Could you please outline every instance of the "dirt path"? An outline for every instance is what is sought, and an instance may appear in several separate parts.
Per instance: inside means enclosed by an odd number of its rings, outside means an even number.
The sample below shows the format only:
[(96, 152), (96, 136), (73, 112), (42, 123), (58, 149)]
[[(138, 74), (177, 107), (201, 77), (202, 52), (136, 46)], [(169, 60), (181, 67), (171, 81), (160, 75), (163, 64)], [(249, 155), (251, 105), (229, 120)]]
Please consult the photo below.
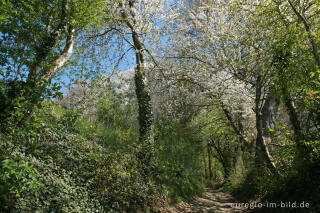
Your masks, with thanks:
[(184, 212), (201, 213), (214, 213), (245, 212), (249, 212), (244, 208), (240, 208), (235, 205), (236, 201), (230, 194), (224, 192), (218, 191), (220, 190), (207, 189), (205, 194), (202, 196), (189, 203), (182, 202), (173, 208), (171, 208), (163, 212), (170, 213), (180, 213)]

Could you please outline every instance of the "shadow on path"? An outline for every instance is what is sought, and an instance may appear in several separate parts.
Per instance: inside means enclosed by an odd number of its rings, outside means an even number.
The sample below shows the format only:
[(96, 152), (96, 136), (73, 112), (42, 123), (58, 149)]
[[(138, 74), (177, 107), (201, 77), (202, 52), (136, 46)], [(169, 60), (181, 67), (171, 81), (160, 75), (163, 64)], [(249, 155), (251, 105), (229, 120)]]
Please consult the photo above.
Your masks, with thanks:
[(216, 213), (239, 212), (245, 212), (243, 213), (249, 212), (249, 211), (242, 207), (236, 205), (236, 201), (230, 194), (214, 189), (207, 189), (205, 194), (202, 196), (197, 198), (193, 201), (189, 203), (182, 202), (180, 203), (176, 206), (166, 210), (162, 212), (165, 213), (178, 213), (182, 212), (203, 213)]

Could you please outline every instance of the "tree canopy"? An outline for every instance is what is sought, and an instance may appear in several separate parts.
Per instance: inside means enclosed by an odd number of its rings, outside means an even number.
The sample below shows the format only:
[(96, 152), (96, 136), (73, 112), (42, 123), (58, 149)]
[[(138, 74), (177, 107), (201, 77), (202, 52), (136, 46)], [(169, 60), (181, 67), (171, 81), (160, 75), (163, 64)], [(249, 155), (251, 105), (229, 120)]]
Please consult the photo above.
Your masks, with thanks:
[[(319, 211), (320, 116), (320, 2), (315, 0), (269, 0), (251, 1), (229, 0), (225, 1), (209, 0), (0, 0), (0, 194), (0, 212), (167, 212), (172, 205), (191, 200), (213, 187), (231, 193), (239, 200), (280, 203), (286, 201), (309, 204), (303, 207), (306, 212)], [(288, 212), (297, 210), (288, 206)], [(269, 210), (265, 204), (262, 210)], [(213, 205), (210, 209), (219, 208)]]

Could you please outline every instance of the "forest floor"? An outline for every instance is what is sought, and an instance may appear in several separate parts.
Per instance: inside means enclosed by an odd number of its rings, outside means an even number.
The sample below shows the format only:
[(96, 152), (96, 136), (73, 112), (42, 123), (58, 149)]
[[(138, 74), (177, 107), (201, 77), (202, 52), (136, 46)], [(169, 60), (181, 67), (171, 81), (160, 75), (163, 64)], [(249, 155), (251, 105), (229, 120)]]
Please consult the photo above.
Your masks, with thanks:
[(174, 207), (165, 210), (163, 213), (180, 213), (184, 212), (201, 213), (219, 213), (240, 212), (250, 212), (243, 207), (237, 206), (236, 203), (240, 203), (230, 194), (225, 192), (223, 192), (217, 189), (207, 189), (205, 194), (188, 203), (184, 202), (180, 202), (179, 204)]

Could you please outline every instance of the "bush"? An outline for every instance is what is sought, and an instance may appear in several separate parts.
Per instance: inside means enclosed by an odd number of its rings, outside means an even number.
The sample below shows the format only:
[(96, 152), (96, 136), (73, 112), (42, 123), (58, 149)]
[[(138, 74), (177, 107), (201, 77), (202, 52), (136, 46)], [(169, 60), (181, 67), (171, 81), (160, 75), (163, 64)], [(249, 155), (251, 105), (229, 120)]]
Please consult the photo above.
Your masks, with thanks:
[[(135, 155), (137, 151), (134, 147), (127, 150), (123, 148), (119, 152), (109, 148), (113, 146), (112, 138), (92, 137), (93, 132), (104, 135), (97, 130), (97, 125), (93, 125), (81, 115), (79, 111), (64, 109), (53, 103), (47, 102), (33, 114), (32, 118), (25, 125), (20, 127), (12, 125), (10, 131), (0, 135), (0, 148), (1, 172), (0, 181), (1, 205), (2, 211), (21, 212), (91, 212), (122, 211), (136, 209), (143, 209), (152, 206), (154, 202), (161, 194), (153, 182), (140, 175), (138, 162)], [(124, 144), (135, 143), (136, 137), (127, 130), (117, 141)], [(116, 135), (121, 135), (120, 130), (116, 130)]]
[(201, 168), (200, 155), (201, 157), (202, 148), (196, 143), (196, 139), (187, 125), (186, 127), (177, 120), (175, 121), (165, 121), (160, 125), (157, 126), (156, 131), (155, 138), (157, 154), (157, 166), (159, 175), (158, 180), (160, 185), (164, 186), (164, 189), (172, 204), (176, 203), (182, 200), (190, 200), (204, 192), (204, 180), (202, 172), (198, 169)]
[[(261, 202), (277, 203), (290, 201), (299, 203), (304, 202), (310, 204), (310, 208), (304, 210), (304, 212), (315, 212), (319, 209), (320, 195), (320, 184), (319, 177), (320, 173), (319, 162), (306, 162), (303, 167), (295, 164), (286, 170), (281, 172), (281, 174), (273, 174), (265, 169), (255, 169), (248, 172), (246, 178), (238, 185), (232, 188), (234, 194), (241, 200), (246, 202), (251, 199), (259, 200)], [(277, 208), (272, 211), (272, 209), (258, 208), (254, 210), (260, 212), (273, 212), (301, 212), (296, 209), (289, 209), (287, 208), (283, 209)]]

